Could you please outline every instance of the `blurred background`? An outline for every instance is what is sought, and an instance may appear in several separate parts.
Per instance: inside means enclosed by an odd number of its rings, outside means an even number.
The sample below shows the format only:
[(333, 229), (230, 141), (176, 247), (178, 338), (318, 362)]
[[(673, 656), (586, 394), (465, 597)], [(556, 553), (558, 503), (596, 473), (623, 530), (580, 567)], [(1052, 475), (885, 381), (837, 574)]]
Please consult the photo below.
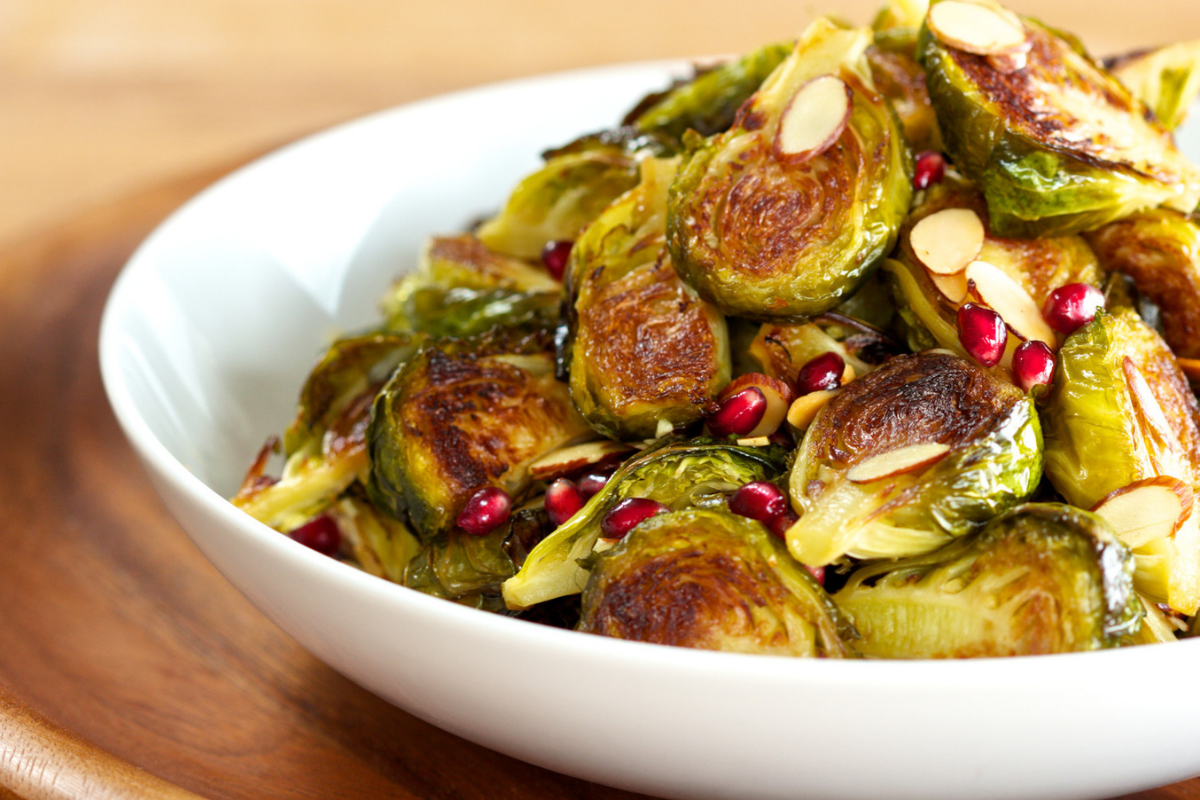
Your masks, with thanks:
[[(599, 5), (551, 0), (439, 0), (430, 3), (389, 0), (0, 0), (0, 246), (53, 225), (88, 207), (112, 201), (148, 185), (246, 156), (357, 115), (449, 90), (541, 72), (633, 60), (739, 52), (766, 41), (795, 35), (813, 15), (830, 10), (860, 23), (868, 22), (878, 0), (607, 0)], [(1200, 38), (1200, 0), (1011, 0), (1012, 7), (1079, 34), (1097, 55), (1187, 38)], [(481, 121), (480, 136), (502, 120)]]

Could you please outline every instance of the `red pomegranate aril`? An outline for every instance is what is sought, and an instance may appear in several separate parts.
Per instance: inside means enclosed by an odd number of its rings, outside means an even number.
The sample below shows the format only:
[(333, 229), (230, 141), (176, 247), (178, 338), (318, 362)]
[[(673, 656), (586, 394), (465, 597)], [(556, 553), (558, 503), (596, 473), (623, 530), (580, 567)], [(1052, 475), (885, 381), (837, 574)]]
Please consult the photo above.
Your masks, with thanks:
[(1051, 327), (1062, 334), (1069, 335), (1082, 326), (1090, 323), (1094, 318), (1097, 310), (1104, 308), (1104, 295), (1098, 288), (1086, 283), (1074, 283), (1065, 285), (1051, 292), (1042, 309), (1042, 316)]
[(577, 484), (577, 488), (581, 495), (585, 500), (597, 493), (606, 485), (611, 475), (600, 473), (589, 473), (581, 476)]
[(324, 555), (332, 556), (339, 551), (341, 535), (336, 522), (329, 515), (322, 515), (291, 531), (288, 535), (296, 541)]
[(837, 389), (840, 385), (841, 378), (845, 370), (845, 363), (841, 356), (831, 351), (815, 357), (804, 364), (799, 371), (797, 380), (798, 390), (801, 395), (808, 394), (816, 391)]
[(552, 523), (556, 526), (560, 526), (573, 517), (585, 505), (585, 500), (576, 484), (567, 478), (559, 478), (552, 482), (547, 489), (544, 500), (544, 507)]
[(797, 522), (799, 518), (797, 514), (789, 507), (782, 513), (765, 523), (769, 531), (781, 540), (786, 540), (786, 533), (789, 528)]
[(1031, 340), (1022, 344), (1015, 350), (1012, 361), (1012, 369), (1014, 381), (1021, 390), (1027, 392), (1035, 385), (1049, 385), (1053, 379), (1055, 368), (1055, 358), (1053, 353), (1045, 343), (1037, 340)]
[(622, 538), (641, 522), (668, 511), (668, 507), (658, 502), (648, 498), (626, 498), (618, 503), (606, 513), (601, 522), (601, 530), (603, 538), (612, 539), (618, 539)]
[(541, 254), (541, 260), (548, 273), (555, 279), (561, 281), (574, 243), (566, 240), (550, 241), (545, 245)]
[(822, 566), (818, 567), (812, 567), (804, 564), (805, 569), (809, 572), (818, 583), (824, 586), (825, 574), (825, 567)]
[(731, 396), (722, 403), (718, 410), (708, 416), (706, 421), (711, 432), (718, 437), (725, 437), (730, 435), (745, 436), (757, 426), (762, 419), (767, 409), (767, 400), (762, 391), (756, 387), (749, 387)]
[(457, 518), (456, 525), (470, 535), (484, 535), (490, 532), (508, 520), (511, 509), (511, 500), (505, 491), (492, 485), (476, 491), (469, 499)]
[(915, 189), (922, 190), (942, 181), (945, 175), (946, 162), (944, 157), (941, 153), (933, 151), (927, 151), (918, 155), (915, 162), (913, 184)]
[(960, 342), (966, 351), (985, 368), (997, 365), (1003, 357), (1006, 348), (1008, 332), (1005, 324), (1000, 315), (990, 308), (972, 303), (967, 303), (959, 308), (957, 315), (957, 328)]
[(756, 481), (741, 486), (728, 500), (729, 510), (736, 514), (765, 523), (788, 511), (788, 501), (780, 489), (773, 484), (765, 481)]

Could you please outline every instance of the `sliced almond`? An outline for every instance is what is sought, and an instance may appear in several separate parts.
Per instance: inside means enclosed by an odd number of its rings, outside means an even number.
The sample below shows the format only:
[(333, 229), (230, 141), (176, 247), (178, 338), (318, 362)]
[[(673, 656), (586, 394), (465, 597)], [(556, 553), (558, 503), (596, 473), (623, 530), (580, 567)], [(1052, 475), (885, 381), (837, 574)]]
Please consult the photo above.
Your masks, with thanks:
[(852, 89), (840, 78), (833, 75), (822, 75), (801, 86), (783, 112), (776, 138), (775, 146), (779, 155), (789, 160), (801, 161), (818, 155), (830, 147), (841, 135), (849, 121), (853, 100)]
[(767, 402), (767, 407), (760, 422), (742, 438), (767, 436), (776, 431), (783, 423), (787, 416), (789, 406), (796, 393), (789, 384), (776, 378), (760, 373), (746, 373), (733, 380), (718, 396), (718, 401), (722, 401), (749, 387), (756, 387), (762, 392)]
[(952, 208), (939, 211), (920, 220), (913, 228), (910, 234), (910, 243), (917, 257), (930, 272), (937, 275), (952, 275), (963, 272), (966, 268), (980, 253), (985, 237), (984, 225), (974, 210)]
[(968, 283), (964, 272), (951, 275), (939, 275), (930, 271), (926, 271), (937, 290), (950, 302), (956, 305), (961, 304), (966, 298), (968, 294)]
[(844, 386), (856, 379), (857, 375), (855, 370), (849, 362), (845, 362), (843, 372), (839, 380), (839, 386)]
[(1028, 56), (1026, 52), (1020, 51), (989, 55), (987, 58), (989, 65), (998, 72), (1003, 73), (1009, 73), (1018, 71), (1025, 68), (1028, 62)]
[(902, 447), (869, 458), (851, 467), (846, 474), (846, 478), (853, 483), (869, 483), (902, 474), (918, 470), (933, 464), (945, 456), (952, 449), (945, 443), (929, 442)]
[(1111, 493), (1097, 503), (1091, 510), (1110, 524), (1121, 541), (1131, 548), (1171, 536), (1191, 513), (1194, 497), (1192, 489), (1178, 479), (1167, 476), (1159, 476), (1134, 482)]
[(1131, 399), (1141, 426), (1148, 453), (1158, 474), (1171, 475), (1190, 474), (1190, 468), (1178, 436), (1171, 425), (1161, 403), (1142, 373), (1130, 357), (1124, 356), (1122, 366)]
[(737, 445), (749, 447), (765, 447), (771, 444), (770, 438), (767, 436), (757, 436), (742, 438), (736, 440)]
[(984, 261), (976, 260), (968, 265), (965, 273), (969, 287), (969, 292), (1001, 316), (1010, 331), (1023, 340), (1041, 340), (1054, 350), (1057, 346), (1057, 338), (1054, 330), (1045, 322), (1038, 305), (1025, 289), (1000, 268)]
[(536, 480), (548, 480), (567, 475), (587, 467), (619, 459), (622, 455), (631, 451), (630, 445), (610, 440), (598, 440), (558, 449), (540, 457), (530, 464), (529, 470), (531, 477)]
[(837, 394), (837, 390), (820, 390), (803, 395), (795, 400), (788, 409), (787, 422), (798, 430), (806, 430), (811, 424), (818, 412)]
[(988, 56), (1019, 50), (1027, 46), (1027, 34), (1019, 18), (1002, 8), (961, 0), (944, 0), (931, 7), (927, 19), (928, 28), (942, 43), (950, 47), (974, 54)]

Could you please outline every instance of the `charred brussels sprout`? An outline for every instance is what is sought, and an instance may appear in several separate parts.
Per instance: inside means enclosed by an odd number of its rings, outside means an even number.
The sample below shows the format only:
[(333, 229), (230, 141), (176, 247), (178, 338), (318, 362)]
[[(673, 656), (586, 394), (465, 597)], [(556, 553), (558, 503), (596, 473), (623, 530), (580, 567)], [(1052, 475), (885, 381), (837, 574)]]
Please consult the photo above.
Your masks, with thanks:
[[(1046, 475), (1060, 494), (1077, 507), (1092, 508), (1114, 493), (1160, 477), (1174, 480), (1189, 499), (1200, 475), (1200, 414), (1195, 399), (1169, 348), (1131, 309), (1124, 308), (1102, 315), (1070, 336), (1060, 350), (1054, 384), (1043, 413)], [(1117, 534), (1135, 550), (1137, 589), (1155, 602), (1164, 602), (1180, 613), (1193, 614), (1200, 605), (1200, 515), (1190, 512), (1190, 500), (1176, 525), (1160, 531), (1117, 527)]]
[(1145, 108), (1127, 89), (1078, 49), (1078, 43), (986, 0), (976, 3), (1011, 26), (1023, 40), (1004, 51), (983, 55), (967, 51), (934, 25), (941, 3), (963, 4), (963, 0), (939, 0), (932, 5), (921, 38), (920, 55), (927, 74), (927, 84), (945, 144), (956, 165), (983, 188), (994, 230), (1001, 235), (1027, 237), (1062, 235), (1091, 229), (1139, 210), (1160, 206), (1191, 213), (1200, 198), (1200, 173), (1176, 149), (1163, 125), (1147, 118)]
[(525, 178), (513, 191), (500, 214), (483, 224), (478, 231), (478, 237), (490, 250), (530, 261), (539, 257), (546, 243), (561, 240), (574, 241), (583, 229), (612, 201), (637, 184), (639, 154), (622, 142), (596, 137), (587, 140), (577, 147), (568, 147), (550, 157), (542, 168)]
[(786, 532), (789, 550), (801, 562), (814, 566), (827, 565), (848, 555), (861, 558), (900, 557), (931, 551), (1027, 498), (1037, 486), (1042, 474), (1041, 435), (1033, 402), (1019, 390), (964, 359), (946, 353), (933, 351), (894, 358), (878, 369), (846, 385), (818, 415), (804, 436), (790, 478), (791, 500), (801, 519)]
[(876, 32), (873, 45), (865, 53), (876, 89), (889, 101), (901, 124), (906, 140), (915, 152), (942, 150), (942, 145), (935, 112), (929, 98), (924, 71), (915, 57), (916, 34), (923, 12), (915, 27), (892, 28)]
[(635, 117), (632, 124), (641, 132), (663, 134), (679, 141), (688, 129), (707, 136), (726, 130), (733, 122), (737, 110), (792, 50), (790, 42), (764, 46), (746, 55), (699, 73), (695, 78), (669, 91), (660, 99)]
[(865, 566), (857, 570), (834, 598), (860, 635), (855, 648), (865, 656), (879, 658), (955, 658), (1036, 654), (1091, 650), (1117, 646), (1140, 631), (1142, 607), (1132, 585), (1133, 563), (1128, 550), (1111, 534), (1105, 522), (1094, 515), (1063, 504), (1031, 504), (1020, 506), (975, 532), (927, 555)]
[(504, 597), (510, 608), (523, 608), (558, 597), (580, 592), (587, 580), (588, 571), (579, 561), (590, 556), (601, 533), (601, 522), (607, 511), (625, 498), (649, 498), (676, 510), (727, 506), (727, 496), (748, 482), (774, 479), (784, 472), (784, 454), (777, 448), (742, 447), (701, 437), (695, 440), (669, 443), (644, 452), (624, 463), (612, 476), (602, 490), (590, 498), (584, 508), (535, 547), (516, 576), (504, 584)]
[(761, 523), (715, 510), (688, 510), (661, 515), (642, 523), (611, 549), (599, 555), (584, 593), (580, 630), (623, 639), (722, 651), (816, 657), (843, 657), (849, 653), (842, 637), (851, 635), (824, 591), (803, 566), (795, 562)]
[(378, 511), (365, 496), (365, 491), (356, 486), (330, 508), (329, 513), (336, 522), (342, 538), (360, 566), (369, 573), (397, 583), (404, 583), (405, 572), (409, 564), (422, 548), (420, 543), (404, 523)]
[(726, 313), (761, 320), (798, 320), (830, 309), (860, 286), (890, 249), (911, 197), (909, 154), (888, 102), (876, 91), (863, 53), (872, 41), (869, 30), (850, 30), (820, 18), (802, 35), (791, 55), (744, 105), (730, 130), (701, 143), (694, 140), (669, 193), (668, 242), (675, 267), (686, 282)]
[(1200, 40), (1178, 43), (1117, 58), (1108, 63), (1111, 73), (1131, 91), (1134, 96), (1152, 111), (1165, 128), (1172, 131), (1183, 122), (1189, 109), (1200, 93)]
[(663, 245), (666, 192), (677, 160), (646, 159), (643, 163), (643, 181), (602, 213), (573, 247), (567, 277), (568, 321), (566, 355), (571, 393), (578, 409), (594, 428), (613, 438), (643, 439), (655, 437), (665, 422), (678, 429), (701, 419), (714, 405), (714, 397), (729, 380), (731, 367), (727, 330), (723, 316), (680, 280)]
[[(1039, 312), (1053, 290), (1070, 283), (1102, 284), (1103, 274), (1095, 255), (1082, 237), (1075, 235), (1033, 239), (1006, 238), (994, 232), (985, 202), (977, 190), (952, 170), (944, 180), (918, 195), (918, 201), (903, 224), (895, 258), (886, 261), (882, 272), (892, 285), (898, 313), (912, 350), (940, 347), (965, 355), (956, 326), (957, 309), (966, 302), (988, 304), (970, 292), (966, 270), (944, 276), (923, 263), (913, 244), (913, 230), (924, 220), (940, 212), (956, 209), (973, 211), (982, 228), (983, 238), (974, 259), (997, 267), (1028, 296), (1035, 312)], [(1010, 348), (1020, 343), (1017, 337), (1010, 337)], [(1057, 343), (1052, 335), (1048, 344), (1053, 348)]]
[(499, 331), (472, 339), (432, 342), (393, 376), (373, 404), (368, 435), (372, 501), (400, 520), (407, 512), (418, 535), (425, 540), (452, 527), (469, 496), (484, 486), (498, 486), (517, 500), (529, 487), (528, 464), (544, 453), (591, 433), (572, 405), (566, 387), (557, 382), (547, 334), (522, 337), (513, 331)]
[(1179, 213), (1160, 209), (1141, 213), (1108, 225), (1090, 234), (1088, 239), (1105, 269), (1126, 274), (1134, 280), (1140, 294), (1150, 299), (1160, 310), (1164, 337), (1176, 355), (1185, 358), (1200, 358), (1200, 228), (1189, 218)]

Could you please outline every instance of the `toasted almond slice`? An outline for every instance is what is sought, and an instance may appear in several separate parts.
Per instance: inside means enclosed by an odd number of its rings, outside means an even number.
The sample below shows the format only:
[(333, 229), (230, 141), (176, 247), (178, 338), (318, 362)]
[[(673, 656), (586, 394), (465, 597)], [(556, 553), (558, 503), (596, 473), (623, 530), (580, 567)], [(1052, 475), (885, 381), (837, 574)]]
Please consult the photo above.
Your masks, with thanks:
[(1000, 315), (1011, 332), (1023, 340), (1041, 340), (1054, 350), (1058, 346), (1055, 332), (1044, 320), (1038, 305), (1024, 288), (998, 267), (978, 259), (968, 265), (965, 273), (969, 286), (969, 292)]
[(869, 483), (924, 468), (943, 458), (952, 449), (945, 443), (930, 442), (906, 446), (871, 457), (851, 467), (846, 474), (846, 478), (854, 483)]
[(787, 418), (788, 423), (799, 430), (806, 430), (811, 424), (818, 412), (837, 394), (837, 390), (820, 390), (803, 395), (796, 399), (788, 409)]
[(973, 210), (953, 208), (939, 211), (920, 220), (913, 228), (910, 234), (910, 243), (917, 257), (929, 272), (938, 275), (953, 275), (961, 272), (979, 255), (985, 236), (984, 224)]
[(954, 304), (961, 304), (966, 298), (968, 294), (968, 283), (964, 272), (951, 275), (939, 275), (930, 271), (926, 271), (931, 280), (940, 293), (949, 301)]
[(736, 442), (739, 446), (754, 447), (765, 447), (770, 445), (770, 438), (767, 436), (757, 436), (753, 437), (748, 437), (737, 439)]
[(834, 143), (841, 135), (849, 121), (853, 102), (852, 90), (847, 83), (835, 75), (822, 75), (801, 86), (784, 110), (776, 137), (775, 146), (779, 155), (789, 160), (804, 160), (820, 154)]
[(529, 469), (531, 477), (536, 480), (547, 480), (570, 474), (586, 467), (617, 459), (622, 455), (631, 451), (629, 446), (620, 442), (605, 439), (564, 447), (546, 454), (531, 463)]
[(742, 438), (767, 436), (776, 431), (783, 423), (786, 418), (790, 404), (795, 396), (795, 392), (791, 386), (782, 380), (760, 373), (746, 373), (733, 380), (718, 396), (718, 401), (722, 401), (749, 387), (756, 387), (762, 392), (767, 402), (767, 407), (760, 422)]
[(1172, 535), (1191, 512), (1194, 499), (1193, 490), (1181, 481), (1168, 475), (1139, 480), (1116, 490), (1100, 500), (1091, 510), (1110, 524), (1121, 541), (1131, 548)]
[(1027, 45), (1026, 31), (1018, 18), (1001, 8), (960, 0), (944, 0), (931, 7), (927, 19), (929, 30), (945, 45), (974, 54), (988, 56), (1019, 50)]
[(844, 386), (856, 379), (857, 375), (852, 365), (848, 362), (845, 362), (843, 372), (839, 380), (839, 386)]
[(1009, 73), (1018, 71), (1025, 68), (1028, 62), (1028, 54), (1023, 51), (1017, 51), (990, 55), (987, 58), (989, 65), (998, 72), (1003, 73)]

